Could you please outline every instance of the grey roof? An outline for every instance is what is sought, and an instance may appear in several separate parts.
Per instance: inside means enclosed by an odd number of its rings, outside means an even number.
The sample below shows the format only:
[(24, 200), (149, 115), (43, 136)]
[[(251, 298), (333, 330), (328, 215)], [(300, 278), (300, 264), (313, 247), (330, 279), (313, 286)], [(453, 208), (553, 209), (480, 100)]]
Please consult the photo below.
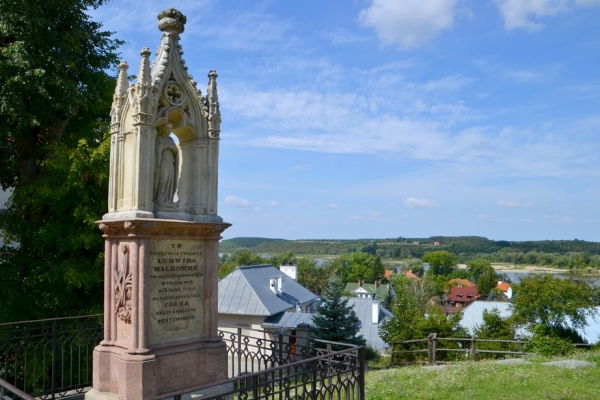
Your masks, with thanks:
[(382, 321), (386, 318), (392, 318), (392, 313), (380, 305), (379, 323), (375, 324), (372, 321), (372, 309), (373, 299), (363, 298), (348, 297), (348, 305), (354, 306), (354, 311), (357, 317), (360, 321), (360, 329), (357, 335), (363, 335), (369, 345), (375, 349), (381, 350), (389, 346), (379, 337), (379, 327)]
[(284, 312), (266, 318), (264, 322), (261, 326), (264, 328), (296, 328), (300, 324), (305, 323), (311, 325), (312, 321), (313, 313), (307, 313)]
[[(241, 266), (220, 280), (218, 286), (218, 312), (222, 314), (236, 314), (268, 316), (277, 314), (296, 306), (298, 302), (304, 304), (317, 298), (317, 296), (271, 265), (256, 265), (254, 266)], [(275, 294), (269, 287), (269, 278), (282, 276), (285, 290), (283, 294)]]

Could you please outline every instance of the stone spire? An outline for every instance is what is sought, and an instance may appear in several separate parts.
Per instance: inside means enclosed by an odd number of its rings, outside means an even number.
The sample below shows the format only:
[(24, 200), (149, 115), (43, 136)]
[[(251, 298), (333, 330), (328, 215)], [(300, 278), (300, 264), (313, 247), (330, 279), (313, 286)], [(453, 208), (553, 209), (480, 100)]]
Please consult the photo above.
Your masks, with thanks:
[(129, 67), (126, 61), (122, 61), (119, 65), (119, 70), (115, 92), (113, 97), (113, 101), (111, 110), (110, 114), (111, 118), (111, 131), (119, 132), (119, 121), (120, 117), (127, 94), (127, 71)]
[(207, 91), (208, 119), (208, 132), (210, 137), (218, 139), (219, 138), (220, 130), (221, 116), (220, 112), (218, 99), (216, 79), (218, 75), (215, 70), (211, 70), (208, 75), (209, 81)]

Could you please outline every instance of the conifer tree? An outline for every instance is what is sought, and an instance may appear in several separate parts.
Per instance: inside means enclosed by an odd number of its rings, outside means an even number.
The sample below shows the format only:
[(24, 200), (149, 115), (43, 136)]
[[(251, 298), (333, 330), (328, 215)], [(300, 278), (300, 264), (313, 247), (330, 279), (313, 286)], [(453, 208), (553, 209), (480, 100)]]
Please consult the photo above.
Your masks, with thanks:
[(348, 299), (343, 298), (344, 282), (336, 275), (331, 275), (327, 282), (322, 294), (322, 303), (316, 309), (311, 329), (313, 334), (316, 338), (331, 341), (347, 343), (359, 345), (364, 345), (366, 341), (362, 335), (356, 336), (359, 329), (356, 323), (357, 319), (352, 306), (348, 306)]

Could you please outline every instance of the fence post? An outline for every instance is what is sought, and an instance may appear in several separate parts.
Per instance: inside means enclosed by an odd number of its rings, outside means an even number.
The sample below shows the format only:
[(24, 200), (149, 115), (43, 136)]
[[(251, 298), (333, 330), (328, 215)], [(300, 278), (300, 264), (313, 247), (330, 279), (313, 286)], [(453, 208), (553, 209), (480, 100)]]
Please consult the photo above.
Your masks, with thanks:
[(260, 393), (259, 388), (260, 378), (259, 380), (260, 375), (253, 375), (251, 379), (252, 383), (252, 387), (253, 399), (259, 399), (259, 395)]
[(317, 365), (318, 361), (316, 359), (311, 362), (312, 364), (312, 387), (311, 394), (312, 394), (311, 398), (314, 400), (318, 399), (317, 398)]
[(52, 347), (51, 366), (51, 399), (53, 400), (55, 399), (56, 379), (56, 338), (57, 320), (53, 318), (52, 323), (52, 344), (51, 349)]
[(473, 361), (476, 361), (476, 336), (474, 335), (472, 335), (471, 340), (471, 350), (470, 348), (471, 356)]
[(358, 354), (360, 366), (359, 373), (359, 377), (358, 388), (359, 386), (358, 400), (364, 400), (365, 398), (365, 359), (364, 355), (365, 349), (364, 347), (360, 347), (358, 350)]
[(433, 350), (432, 333), (431, 333), (427, 336), (428, 342), (428, 364), (431, 365), (432, 365), (433, 359)]

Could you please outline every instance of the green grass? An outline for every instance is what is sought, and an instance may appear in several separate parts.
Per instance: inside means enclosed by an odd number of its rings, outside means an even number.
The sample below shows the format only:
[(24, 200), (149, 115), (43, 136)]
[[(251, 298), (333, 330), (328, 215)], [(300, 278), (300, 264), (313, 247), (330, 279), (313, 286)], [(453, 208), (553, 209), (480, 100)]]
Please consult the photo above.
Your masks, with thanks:
[(370, 371), (366, 375), (366, 398), (370, 400), (397, 399), (572, 399), (586, 399), (595, 400), (600, 399), (600, 350), (575, 354), (572, 358), (589, 361), (595, 363), (595, 367), (571, 369), (541, 364), (551, 360), (535, 357), (529, 358), (530, 364), (498, 364), (491, 361), (470, 362), (466, 361), (440, 368), (424, 368), (416, 366)]

